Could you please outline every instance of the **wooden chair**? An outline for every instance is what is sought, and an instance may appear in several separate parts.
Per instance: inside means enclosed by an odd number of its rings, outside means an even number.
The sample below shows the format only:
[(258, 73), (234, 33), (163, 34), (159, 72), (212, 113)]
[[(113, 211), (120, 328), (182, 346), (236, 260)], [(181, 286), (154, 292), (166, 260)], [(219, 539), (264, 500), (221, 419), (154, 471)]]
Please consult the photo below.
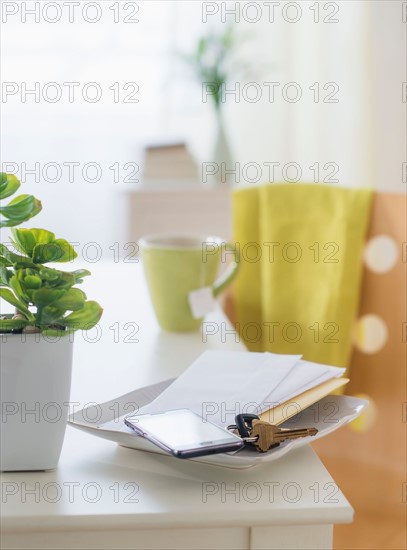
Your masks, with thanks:
[[(367, 315), (378, 316), (387, 328), (387, 336), (382, 347), (373, 353), (367, 353), (355, 346), (352, 358), (350, 372), (351, 381), (346, 388), (346, 393), (350, 395), (364, 394), (370, 398), (372, 404), (366, 414), (365, 429), (363, 419), (356, 424), (363, 430), (356, 431), (355, 426), (345, 427), (312, 445), (355, 509), (355, 522), (350, 525), (336, 526), (334, 536), (334, 549), (406, 549), (406, 522), (407, 490), (406, 459), (407, 439), (406, 354), (407, 328), (406, 265), (407, 260), (406, 195), (377, 193), (374, 197), (367, 246), (374, 246), (372, 239), (382, 236), (390, 237), (398, 256), (390, 270), (376, 272), (366, 265), (364, 269), (359, 319)], [(232, 322), (235, 318), (233, 307), (233, 297), (230, 292), (225, 299), (225, 310)], [(373, 338), (373, 347), (381, 342)]]

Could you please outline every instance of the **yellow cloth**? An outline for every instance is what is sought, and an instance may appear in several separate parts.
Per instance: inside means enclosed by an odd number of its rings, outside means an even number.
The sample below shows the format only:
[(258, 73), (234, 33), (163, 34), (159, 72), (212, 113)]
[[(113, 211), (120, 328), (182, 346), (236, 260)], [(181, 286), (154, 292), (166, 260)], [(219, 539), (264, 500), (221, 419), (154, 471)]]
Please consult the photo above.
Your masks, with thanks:
[(250, 350), (303, 355), (308, 360), (347, 368), (350, 359), (354, 322), (358, 310), (362, 268), (362, 254), (370, 213), (372, 192), (368, 190), (340, 188), (321, 184), (269, 184), (258, 187), (238, 190), (233, 193), (233, 212), (234, 240), (240, 248), (241, 264), (234, 285), (234, 294), (238, 331)]

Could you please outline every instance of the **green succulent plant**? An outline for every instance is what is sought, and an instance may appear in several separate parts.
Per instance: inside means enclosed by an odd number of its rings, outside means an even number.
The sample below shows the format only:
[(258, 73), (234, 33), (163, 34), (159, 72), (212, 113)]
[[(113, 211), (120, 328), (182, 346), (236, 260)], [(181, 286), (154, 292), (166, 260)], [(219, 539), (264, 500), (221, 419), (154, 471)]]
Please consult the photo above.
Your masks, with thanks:
[[(4, 244), (0, 244), (0, 297), (15, 307), (17, 314), (12, 318), (0, 318), (0, 333), (21, 331), (26, 327), (34, 327), (43, 334), (59, 335), (81, 329), (88, 330), (97, 324), (103, 311), (100, 305), (94, 301), (88, 301), (84, 292), (74, 286), (83, 281), (84, 277), (91, 275), (88, 270), (82, 269), (71, 272), (67, 272), (43, 265), (52, 262), (62, 263), (71, 261), (78, 256), (74, 249), (65, 239), (56, 238), (53, 232), (42, 229), (28, 229), (15, 227), (31, 218), (40, 212), (42, 208), (41, 202), (31, 195), (20, 195), (13, 199), (6, 206), (0, 205), (0, 228), (11, 227), (13, 252)], [(0, 173), (0, 200), (2, 201), (16, 192), (20, 186), (20, 181), (12, 174)]]

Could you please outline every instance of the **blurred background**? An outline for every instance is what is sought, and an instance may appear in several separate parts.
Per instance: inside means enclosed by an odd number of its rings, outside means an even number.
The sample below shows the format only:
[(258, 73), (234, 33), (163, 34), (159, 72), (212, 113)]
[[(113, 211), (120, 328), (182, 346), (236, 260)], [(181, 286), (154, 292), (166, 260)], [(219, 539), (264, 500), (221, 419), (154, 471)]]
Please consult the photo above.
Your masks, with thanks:
[[(277, 2), (210, 2), (168, 1), (138, 2), (2, 2), (1, 70), (2, 74), (2, 171), (15, 172), (28, 192), (34, 192), (44, 201), (40, 224), (77, 243), (99, 242), (103, 256), (113, 256), (115, 243), (128, 243), (150, 226), (134, 226), (138, 211), (132, 191), (142, 190), (183, 191), (176, 196), (176, 204), (187, 199), (189, 191), (208, 190), (210, 168), (219, 134), (217, 109), (194, 64), (185, 59), (197, 53), (201, 37), (224, 36), (232, 26), (233, 41), (226, 49), (226, 81), (220, 107), (224, 140), (225, 168), (240, 167), (227, 181), (239, 185), (277, 181), (317, 181), (349, 186), (367, 186), (390, 191), (405, 191), (405, 133), (406, 3), (401, 1)], [(145, 175), (146, 147), (185, 144), (191, 157), (178, 146), (178, 162), (184, 164), (185, 172), (150, 183)], [(218, 195), (193, 195), (195, 204), (223, 205), (225, 190)], [(177, 162), (168, 149), (148, 151), (153, 162)], [(185, 167), (192, 159), (196, 166), (196, 178)], [(224, 215), (225, 225), (217, 232), (228, 233), (228, 215)]]

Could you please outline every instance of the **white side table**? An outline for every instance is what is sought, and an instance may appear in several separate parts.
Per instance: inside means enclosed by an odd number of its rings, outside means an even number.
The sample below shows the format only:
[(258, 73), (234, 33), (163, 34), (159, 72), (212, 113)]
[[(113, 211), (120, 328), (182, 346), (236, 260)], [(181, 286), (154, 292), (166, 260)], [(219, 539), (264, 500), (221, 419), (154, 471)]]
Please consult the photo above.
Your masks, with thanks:
[[(219, 468), (124, 448), (68, 427), (60, 463), (56, 472), (10, 473), (1, 475), (2, 497), (2, 549), (40, 548), (45, 549), (216, 549), (328, 549), (332, 547), (332, 524), (352, 522), (353, 510), (311, 448), (306, 446), (292, 452), (281, 460), (256, 468), (240, 471)], [(136, 388), (178, 375), (206, 348), (245, 349), (231, 330), (221, 310), (208, 317), (211, 335), (163, 333), (159, 330), (150, 305), (140, 264), (112, 264), (89, 265), (93, 273), (87, 295), (101, 302), (105, 310), (99, 329), (76, 337), (71, 401), (81, 408), (88, 403), (106, 401)]]

